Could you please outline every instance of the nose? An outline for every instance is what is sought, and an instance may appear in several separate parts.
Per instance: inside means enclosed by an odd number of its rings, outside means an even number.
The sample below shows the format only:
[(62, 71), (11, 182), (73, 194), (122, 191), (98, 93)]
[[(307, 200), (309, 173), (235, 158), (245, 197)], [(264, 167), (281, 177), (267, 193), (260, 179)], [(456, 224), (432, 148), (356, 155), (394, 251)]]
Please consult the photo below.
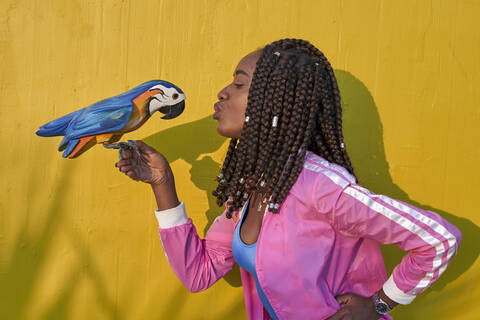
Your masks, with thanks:
[(217, 98), (220, 100), (226, 100), (228, 98), (227, 87), (223, 88), (217, 95)]

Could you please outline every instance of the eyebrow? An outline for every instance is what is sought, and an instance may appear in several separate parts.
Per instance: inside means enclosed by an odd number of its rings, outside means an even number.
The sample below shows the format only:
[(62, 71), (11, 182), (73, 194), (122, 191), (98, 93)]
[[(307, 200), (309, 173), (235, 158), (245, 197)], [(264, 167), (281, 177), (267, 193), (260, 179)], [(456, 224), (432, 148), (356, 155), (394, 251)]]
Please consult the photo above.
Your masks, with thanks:
[(242, 70), (236, 70), (234, 74), (234, 76), (238, 74), (242, 74), (248, 77), (250, 77), (250, 75), (246, 72)]

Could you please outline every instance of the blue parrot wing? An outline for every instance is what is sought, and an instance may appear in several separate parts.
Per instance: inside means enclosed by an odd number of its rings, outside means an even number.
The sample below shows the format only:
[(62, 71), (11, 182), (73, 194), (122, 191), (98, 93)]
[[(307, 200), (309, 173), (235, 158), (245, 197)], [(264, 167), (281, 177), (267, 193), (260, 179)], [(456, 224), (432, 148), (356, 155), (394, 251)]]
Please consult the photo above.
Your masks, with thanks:
[(46, 137), (57, 136), (65, 135), (71, 120), (74, 119), (81, 110), (78, 110), (54, 120), (47, 123), (41, 126), (36, 132), (37, 135)]
[(79, 138), (85, 136), (110, 132), (116, 131), (121, 129), (127, 124), (133, 110), (132, 100), (146, 90), (155, 85), (162, 84), (169, 87), (174, 85), (161, 80), (153, 80), (144, 83), (119, 95), (97, 102), (83, 109), (73, 118), (68, 127), (65, 134), (66, 140)]
[(98, 134), (116, 131), (122, 129), (126, 124), (130, 118), (132, 113), (132, 106), (131, 102), (127, 105), (120, 105), (110, 104), (102, 105), (102, 101), (83, 109), (81, 113), (71, 121), (66, 133), (66, 138), (68, 135), (68, 139), (77, 139), (85, 136)]

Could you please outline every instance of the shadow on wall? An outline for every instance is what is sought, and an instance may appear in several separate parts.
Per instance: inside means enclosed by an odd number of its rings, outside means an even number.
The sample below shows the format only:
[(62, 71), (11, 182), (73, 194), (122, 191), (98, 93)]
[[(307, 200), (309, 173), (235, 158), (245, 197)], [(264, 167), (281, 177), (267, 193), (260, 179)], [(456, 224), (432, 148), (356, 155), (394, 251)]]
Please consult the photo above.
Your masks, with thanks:
[[(135, 279), (130, 277), (123, 280), (126, 289), (118, 296), (110, 291), (108, 280), (98, 266), (94, 256), (92, 256), (84, 234), (79, 233), (78, 229), (65, 222), (63, 218), (69, 214), (69, 207), (65, 200), (71, 190), (73, 173), (76, 169), (76, 161), (66, 160), (59, 168), (52, 191), (49, 195), (50, 201), (44, 207), (39, 205), (45, 194), (39, 186), (43, 185), (43, 172), (32, 165), (25, 190), (29, 204), (25, 213), (17, 212), (24, 219), (13, 241), (12, 255), (3, 257), (0, 266), (0, 319), (24, 319), (28, 313), (29, 308), (37, 296), (37, 288), (42, 279), (42, 274), (56, 272), (57, 270), (46, 271), (46, 265), (51, 264), (47, 259), (51, 254), (56, 235), (61, 232), (67, 235), (75, 251), (76, 261), (68, 271), (67, 275), (59, 284), (58, 292), (41, 313), (35, 315), (36, 319), (52, 320), (57, 319), (68, 319), (73, 316), (72, 311), (75, 298), (79, 293), (79, 286), (87, 280), (94, 288), (91, 292), (95, 297), (96, 305), (100, 310), (103, 319), (129, 319), (133, 317), (139, 319), (176, 319), (186, 301), (185, 296), (189, 292), (183, 286), (179, 286), (167, 294), (167, 300), (161, 303), (167, 308), (161, 309), (155, 299), (145, 307), (142, 315), (132, 315), (131, 308), (133, 304), (139, 302), (135, 298)], [(42, 226), (31, 231), (28, 209), (40, 211), (45, 217), (45, 221)], [(233, 318), (243, 310), (244, 302), (240, 300), (232, 305), (232, 309), (225, 311), (221, 318)], [(48, 153), (52, 155), (44, 163), (53, 163), (53, 159), (58, 153)], [(39, 154), (42, 150), (41, 143), (33, 146)]]
[[(73, 227), (65, 223), (63, 219), (69, 211), (68, 205), (65, 201), (72, 185), (71, 177), (76, 168), (76, 164), (72, 161), (65, 161), (58, 171), (52, 193), (47, 196), (51, 199), (45, 207), (40, 206), (41, 198), (45, 196), (43, 185), (43, 171), (32, 165), (25, 190), (28, 203), (27, 212), (16, 212), (25, 219), (19, 228), (13, 241), (12, 253), (0, 266), (0, 319), (24, 319), (35, 297), (38, 284), (42, 281), (41, 276), (45, 271), (56, 235), (61, 232), (68, 234), (78, 257), (78, 262), (71, 268), (59, 292), (42, 313), (36, 315), (36, 319), (67, 319), (71, 317), (72, 304), (74, 296), (78, 293), (78, 286), (85, 278), (92, 282), (97, 302), (107, 319), (124, 319), (118, 315), (118, 307), (114, 299), (109, 292), (100, 271), (96, 268), (94, 260), (85, 244), (84, 237)], [(42, 213), (45, 217), (43, 226), (30, 231), (29, 210), (35, 210)], [(42, 152), (41, 144), (35, 144), (36, 153)], [(53, 163), (52, 158), (58, 155), (50, 152), (51, 156), (45, 163)], [(127, 303), (121, 307), (126, 310)]]
[[(479, 248), (475, 244), (475, 235), (479, 234), (480, 228), (467, 219), (461, 218), (439, 209), (423, 205), (409, 198), (407, 194), (392, 181), (384, 151), (382, 126), (377, 109), (372, 96), (364, 84), (350, 73), (342, 70), (336, 70), (335, 72), (342, 96), (342, 103), (344, 111), (344, 134), (347, 147), (357, 178), (361, 185), (371, 190), (411, 204), (420, 208), (436, 212), (459, 228), (464, 236), (458, 253), (445, 273), (424, 293), (419, 296), (411, 306), (396, 309), (394, 315), (402, 319), (418, 319), (422, 318), (414, 304), (442, 304), (442, 297), (438, 298), (434, 301), (429, 301), (429, 293), (442, 290), (446, 284), (453, 281), (466, 271), (475, 261), (479, 253)], [(209, 116), (197, 121), (175, 127), (155, 134), (143, 140), (162, 152), (171, 163), (180, 158), (191, 164), (191, 180), (200, 189), (205, 191), (209, 202), (209, 208), (206, 214), (208, 223), (204, 230), (206, 232), (215, 218), (223, 212), (223, 208), (219, 208), (216, 204), (216, 198), (210, 193), (215, 189), (217, 184), (214, 179), (220, 171), (222, 163), (217, 163), (209, 156), (198, 159), (202, 154), (216, 152), (225, 142), (225, 138), (219, 135), (216, 130), (216, 121)], [(397, 247), (393, 246), (381, 246), (388, 274), (390, 274), (396, 264), (398, 264), (405, 253)], [(232, 286), (241, 286), (238, 266), (224, 278)], [(169, 142), (175, 140), (175, 145)]]
[[(479, 248), (476, 242), (480, 233), (480, 228), (470, 221), (439, 209), (421, 204), (409, 198), (407, 194), (392, 181), (386, 159), (383, 141), (383, 131), (378, 112), (372, 96), (364, 84), (350, 73), (342, 70), (336, 70), (335, 72), (342, 96), (342, 104), (344, 112), (344, 134), (347, 148), (359, 183), (366, 188), (378, 193), (384, 194), (392, 198), (409, 203), (422, 209), (435, 212), (459, 228), (462, 233), (463, 238), (457, 254), (448, 268), (436, 282), (423, 293), (418, 296), (410, 306), (396, 308), (392, 314), (399, 319), (424, 319), (434, 305), (440, 305), (447, 299), (451, 299), (451, 295), (441, 295), (435, 298), (429, 297), (430, 293), (441, 290), (449, 283), (455, 280), (472, 266), (479, 254)], [(390, 274), (394, 267), (398, 264), (405, 253), (393, 244), (388, 246), (381, 246), (388, 274)], [(414, 305), (422, 306), (429, 305), (425, 313)]]

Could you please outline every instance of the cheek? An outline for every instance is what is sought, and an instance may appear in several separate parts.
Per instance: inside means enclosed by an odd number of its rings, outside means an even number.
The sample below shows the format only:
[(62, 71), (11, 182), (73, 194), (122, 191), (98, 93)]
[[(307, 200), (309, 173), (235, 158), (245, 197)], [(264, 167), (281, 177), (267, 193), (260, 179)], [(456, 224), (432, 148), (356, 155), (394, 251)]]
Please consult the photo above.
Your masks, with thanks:
[(221, 113), (219, 119), (217, 126), (217, 130), (220, 135), (227, 137), (233, 137), (240, 138), (243, 127), (245, 120), (245, 112), (247, 107), (248, 95), (248, 91), (233, 95), (232, 96), (225, 108)]
[(217, 124), (217, 132), (221, 135), (227, 137), (234, 138), (232, 137), (240, 138), (244, 123), (244, 119), (243, 116), (236, 114), (226, 114), (220, 118)]

